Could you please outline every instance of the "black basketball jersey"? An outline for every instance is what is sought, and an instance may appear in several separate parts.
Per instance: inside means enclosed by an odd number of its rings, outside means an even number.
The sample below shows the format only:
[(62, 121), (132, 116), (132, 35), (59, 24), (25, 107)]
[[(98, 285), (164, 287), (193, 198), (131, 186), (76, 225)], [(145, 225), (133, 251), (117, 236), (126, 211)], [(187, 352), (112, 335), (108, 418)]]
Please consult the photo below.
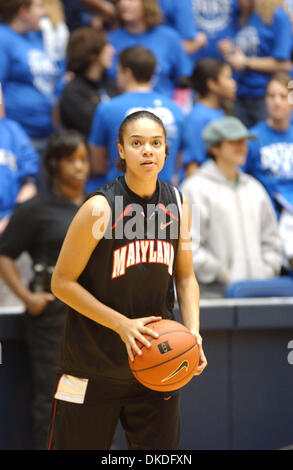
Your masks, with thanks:
[[(78, 282), (101, 302), (130, 318), (136, 318), (154, 315), (173, 320), (174, 293), (173, 282), (180, 227), (180, 219), (182, 196), (173, 186), (158, 179), (155, 195), (148, 200), (141, 198), (129, 189), (123, 176), (121, 176), (102, 187), (91, 196), (100, 194), (106, 198), (111, 208), (112, 215), (105, 234), (93, 252)], [(129, 368), (126, 347), (124, 343), (116, 332), (93, 321), (69, 308), (65, 326), (59, 372), (74, 375), (79, 377), (120, 382), (135, 380)]]

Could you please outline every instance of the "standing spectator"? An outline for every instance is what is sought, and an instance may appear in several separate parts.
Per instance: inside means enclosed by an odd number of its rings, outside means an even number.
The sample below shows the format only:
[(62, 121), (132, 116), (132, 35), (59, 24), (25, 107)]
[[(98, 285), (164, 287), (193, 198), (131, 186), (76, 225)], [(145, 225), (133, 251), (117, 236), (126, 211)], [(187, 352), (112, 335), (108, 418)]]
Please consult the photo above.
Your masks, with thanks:
[(52, 114), (55, 98), (55, 87), (58, 76), (58, 69), (56, 65), (51, 59), (45, 49), (42, 34), (40, 30), (40, 19), (44, 15), (44, 11), (41, 0), (18, 0), (11, 2), (0, 0), (0, 16), (2, 20), (0, 27), (0, 81), (3, 87), (7, 117), (14, 120), (20, 124), (32, 140), (33, 145), (39, 153), (43, 152), (48, 138), (54, 130), (52, 119)]
[(180, 3), (176, 0), (157, 0), (162, 11), (164, 19), (164, 23), (173, 28), (178, 32), (182, 40), (183, 46), (185, 50), (188, 54), (193, 54), (199, 50), (207, 44), (207, 38), (206, 33), (198, 32), (194, 20), (191, 0), (180, 0)]
[[(182, 190), (191, 206), (199, 211), (200, 219), (196, 218), (193, 210), (192, 236), (194, 269), (201, 287), (201, 297), (222, 296), (228, 284), (238, 281), (252, 279), (267, 279), (278, 275), (281, 267), (282, 257), (282, 250), (276, 217), (270, 199), (262, 185), (252, 177), (238, 170), (238, 166), (244, 164), (247, 152), (247, 140), (253, 137), (242, 123), (235, 117), (227, 117), (209, 123), (204, 130), (203, 136), (209, 152), (211, 159), (202, 166), (195, 175), (185, 181)], [(201, 222), (199, 227), (196, 222)]]
[[(169, 148), (169, 155), (160, 174), (162, 180), (175, 183), (177, 158), (182, 146), (182, 139), (184, 120), (184, 116), (179, 106), (172, 100), (164, 95), (153, 91), (151, 85), (151, 81), (156, 65), (156, 59), (153, 53), (141, 46), (136, 46), (120, 51), (117, 79), (120, 89), (125, 93), (101, 105), (97, 108), (89, 140), (91, 144), (91, 155), (95, 164), (108, 160), (108, 171), (104, 182), (112, 180), (119, 175), (115, 163), (119, 155), (117, 147), (117, 137), (120, 124), (127, 116), (135, 111), (145, 109), (159, 116), (163, 122), (167, 132), (167, 140)], [(96, 178), (88, 182), (88, 191), (93, 190), (103, 182)]]
[(111, 66), (114, 51), (112, 46), (108, 43), (106, 35), (103, 31), (98, 31), (89, 27), (84, 27), (75, 30), (72, 34), (68, 45), (67, 56), (67, 69), (74, 73), (74, 78), (64, 87), (59, 103), (61, 124), (68, 129), (75, 129), (81, 132), (87, 137), (90, 131), (92, 120), (97, 106), (100, 102), (105, 101), (117, 94), (117, 88), (114, 81), (105, 76), (105, 70)]
[(186, 119), (184, 138), (183, 166), (187, 177), (192, 175), (197, 170), (199, 165), (206, 161), (206, 147), (202, 135), (203, 128), (211, 121), (222, 118), (225, 114), (224, 110), (228, 100), (234, 101), (236, 93), (236, 84), (232, 76), (232, 71), (230, 66), (224, 62), (214, 58), (206, 58), (200, 60), (195, 67), (191, 79), (191, 87), (196, 93), (196, 102), (191, 112)]
[(223, 60), (223, 57), (219, 48), (220, 42), (224, 39), (230, 38), (232, 41), (236, 33), (240, 12), (240, 8), (238, 0), (192, 0), (193, 12), (195, 24), (198, 30), (207, 37), (207, 45), (194, 54), (193, 59), (195, 63), (202, 58), (207, 57), (214, 57)]
[(287, 74), (281, 72), (273, 75), (268, 83), (265, 100), (268, 113), (268, 117), (266, 121), (261, 121), (250, 130), (259, 138), (254, 142), (250, 142), (248, 155), (244, 169), (248, 173), (252, 175), (262, 183), (268, 192), (275, 207), (279, 222), (280, 233), (283, 245), (284, 253), (284, 266), (288, 271), (293, 269), (292, 237), (293, 231), (293, 126), (291, 119), (292, 106), (289, 94), (289, 85), (292, 78)]
[(276, 209), (278, 216), (283, 208), (291, 208), (293, 213), (293, 124), (291, 120), (292, 104), (290, 104), (289, 91), (288, 86), (291, 80), (290, 76), (284, 72), (272, 75), (267, 87), (265, 101), (268, 114), (267, 119), (256, 124), (250, 131), (257, 136), (257, 140), (249, 143), (249, 150), (244, 170), (253, 176), (261, 182), (267, 190)]
[(284, 8), (284, 0), (249, 0), (250, 14), (246, 22), (239, 30), (235, 39), (235, 47), (227, 42), (222, 49), (226, 54), (226, 59), (237, 73), (238, 87), (234, 113), (247, 127), (251, 127), (261, 120), (266, 119), (266, 109), (264, 100), (266, 87), (272, 73), (280, 71), (289, 71), (291, 66), (290, 62), (291, 46), (291, 26), (289, 17)]
[[(39, 195), (20, 205), (15, 211), (7, 227), (0, 240), (0, 271), (5, 281), (26, 306), (27, 312), (25, 317), (26, 325), (26, 335), (29, 353), (31, 361), (34, 384), (33, 412), (35, 447), (39, 449), (46, 449), (47, 439), (52, 403), (52, 397), (61, 339), (65, 317), (65, 306), (50, 293), (50, 278), (68, 228), (79, 207), (84, 201), (84, 183), (88, 175), (89, 165), (87, 148), (82, 137), (75, 131), (63, 131), (51, 137), (45, 154), (44, 161), (50, 175), (50, 192)], [(24, 284), (20, 277), (14, 260), (23, 252), (28, 252), (32, 258), (34, 275), (29, 288)]]
[(175, 88), (179, 86), (181, 78), (189, 76), (191, 72), (191, 65), (187, 55), (182, 47), (180, 35), (172, 28), (161, 24), (163, 20), (161, 13), (156, 0), (118, 0), (117, 6), (121, 27), (109, 33), (109, 38), (117, 53), (114, 59), (114, 67), (109, 72), (112, 76), (116, 76), (117, 54), (124, 49), (132, 46), (141, 45), (150, 49), (156, 57), (157, 61), (157, 67), (153, 82), (154, 90), (172, 97), (174, 92)]
[[(29, 199), (36, 194), (36, 180), (39, 170), (39, 157), (33, 148), (28, 137), (18, 123), (6, 118), (1, 88), (0, 85), (0, 237), (5, 229), (13, 212), (16, 205)], [(6, 285), (0, 276), (0, 306), (7, 306), (18, 305), (20, 303), (13, 293)], [(24, 282), (28, 282), (30, 277), (30, 261), (28, 255), (22, 255), (16, 262), (22, 278)]]

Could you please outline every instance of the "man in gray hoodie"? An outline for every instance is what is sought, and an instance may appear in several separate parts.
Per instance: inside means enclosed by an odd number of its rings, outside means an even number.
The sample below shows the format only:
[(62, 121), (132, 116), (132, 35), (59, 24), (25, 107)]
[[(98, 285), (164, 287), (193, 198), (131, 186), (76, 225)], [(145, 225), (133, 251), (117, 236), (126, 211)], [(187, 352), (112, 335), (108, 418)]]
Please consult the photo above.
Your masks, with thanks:
[(255, 179), (239, 170), (239, 166), (244, 164), (247, 153), (247, 139), (256, 138), (249, 134), (247, 128), (237, 119), (233, 117), (226, 117), (219, 120), (210, 122), (203, 131), (203, 137), (211, 159), (200, 167), (197, 173), (183, 182), (182, 191), (186, 197), (191, 207), (192, 213), (191, 231), (194, 269), (201, 288), (201, 297), (216, 297), (223, 296), (228, 283), (250, 279), (267, 279), (277, 276), (280, 272), (282, 261), (282, 247), (278, 231), (277, 219), (269, 197), (263, 186)]

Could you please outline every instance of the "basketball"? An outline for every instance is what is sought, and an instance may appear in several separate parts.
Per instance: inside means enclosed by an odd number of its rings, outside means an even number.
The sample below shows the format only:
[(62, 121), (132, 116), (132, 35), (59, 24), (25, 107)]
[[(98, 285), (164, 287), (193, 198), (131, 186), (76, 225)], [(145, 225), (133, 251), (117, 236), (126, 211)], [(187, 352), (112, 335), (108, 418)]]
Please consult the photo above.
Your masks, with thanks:
[(142, 352), (140, 356), (134, 352), (134, 361), (129, 360), (129, 366), (134, 376), (142, 385), (153, 390), (160, 391), (171, 391), (179, 389), (188, 383), (192, 378), (199, 362), (199, 349), (194, 336), (185, 326), (173, 320), (165, 319), (149, 323), (146, 326), (157, 332), (160, 336), (156, 339), (148, 335), (144, 335), (151, 344), (150, 349), (136, 341)]

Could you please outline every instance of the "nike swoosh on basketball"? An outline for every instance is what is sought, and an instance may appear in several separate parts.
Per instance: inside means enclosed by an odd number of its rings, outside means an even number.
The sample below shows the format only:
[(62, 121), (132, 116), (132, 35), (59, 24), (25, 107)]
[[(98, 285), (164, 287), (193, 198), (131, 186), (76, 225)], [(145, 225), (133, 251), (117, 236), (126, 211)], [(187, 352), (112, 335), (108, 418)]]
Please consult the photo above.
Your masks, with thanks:
[(162, 230), (163, 230), (168, 226), (174, 222), (172, 221), (169, 222), (165, 224), (161, 223), (160, 228)]
[(161, 382), (165, 382), (170, 379), (174, 377), (177, 374), (185, 367), (187, 372), (189, 368), (189, 362), (186, 360), (184, 360), (178, 367), (175, 371), (173, 371), (170, 375), (165, 378), (161, 380)]

